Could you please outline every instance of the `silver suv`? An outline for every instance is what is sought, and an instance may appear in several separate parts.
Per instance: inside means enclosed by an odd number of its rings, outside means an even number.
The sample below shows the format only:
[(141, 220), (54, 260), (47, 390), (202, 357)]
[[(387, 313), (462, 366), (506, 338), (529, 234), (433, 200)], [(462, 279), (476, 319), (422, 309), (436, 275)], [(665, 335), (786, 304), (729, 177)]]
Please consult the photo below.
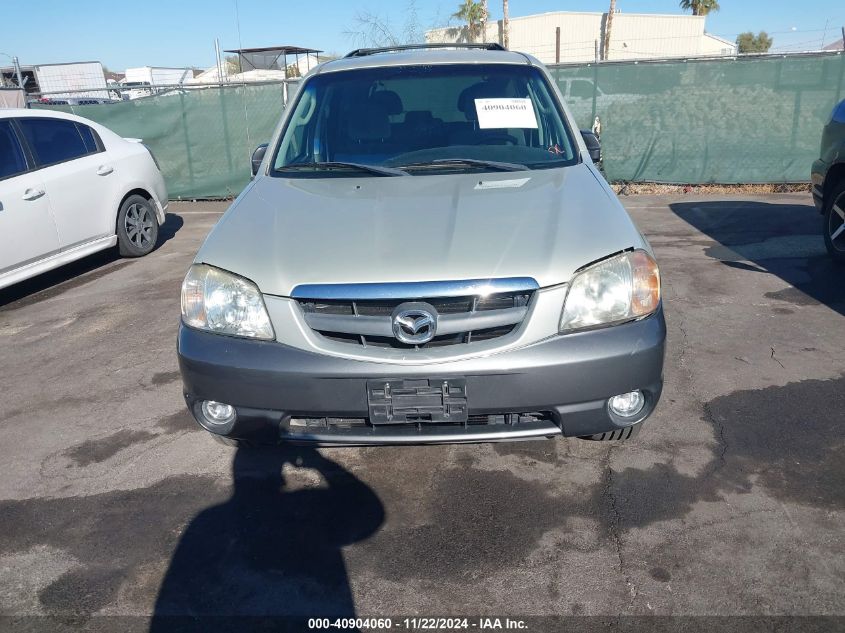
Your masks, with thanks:
[(665, 335), (658, 270), (651, 249), (596, 168), (599, 145), (590, 133), (579, 133), (547, 70), (535, 58), (490, 45), (443, 48), (430, 46), (359, 50), (320, 66), (303, 79), (269, 144), (256, 150), (253, 179), (209, 235), (184, 279), (178, 349), (186, 402), (199, 424), (216, 436), (237, 442), (299, 441), (349, 445), (495, 441), (564, 435), (600, 439), (628, 439), (652, 412), (661, 394)]

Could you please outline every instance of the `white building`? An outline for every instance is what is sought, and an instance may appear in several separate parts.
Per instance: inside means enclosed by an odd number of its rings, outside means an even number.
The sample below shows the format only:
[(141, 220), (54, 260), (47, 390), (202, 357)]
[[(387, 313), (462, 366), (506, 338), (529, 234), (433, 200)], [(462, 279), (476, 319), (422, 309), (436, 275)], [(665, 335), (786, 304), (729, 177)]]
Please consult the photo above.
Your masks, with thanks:
[[(632, 14), (615, 12), (611, 24), (608, 60), (621, 60), (734, 55), (738, 52), (736, 44), (705, 32), (705, 17), (687, 15)], [(534, 55), (544, 63), (574, 63), (595, 61), (600, 52), (607, 23), (608, 13), (566, 12), (552, 12), (510, 19), (509, 49)], [(426, 32), (426, 41), (432, 43), (469, 42), (466, 25), (432, 29)], [(486, 41), (502, 43), (502, 20), (486, 23)]]

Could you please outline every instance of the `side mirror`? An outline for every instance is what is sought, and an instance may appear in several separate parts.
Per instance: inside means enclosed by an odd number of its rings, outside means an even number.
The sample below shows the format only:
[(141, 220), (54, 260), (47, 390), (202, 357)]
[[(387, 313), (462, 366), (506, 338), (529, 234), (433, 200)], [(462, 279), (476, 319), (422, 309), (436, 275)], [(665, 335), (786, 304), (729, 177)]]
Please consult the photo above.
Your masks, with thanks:
[(597, 136), (592, 131), (586, 130), (581, 130), (581, 134), (587, 148), (590, 157), (596, 165), (602, 161), (602, 157), (601, 144)]
[(254, 151), (251, 158), (251, 173), (253, 177), (257, 174), (264, 157), (266, 153), (268, 147), (268, 143), (263, 143), (258, 146)]

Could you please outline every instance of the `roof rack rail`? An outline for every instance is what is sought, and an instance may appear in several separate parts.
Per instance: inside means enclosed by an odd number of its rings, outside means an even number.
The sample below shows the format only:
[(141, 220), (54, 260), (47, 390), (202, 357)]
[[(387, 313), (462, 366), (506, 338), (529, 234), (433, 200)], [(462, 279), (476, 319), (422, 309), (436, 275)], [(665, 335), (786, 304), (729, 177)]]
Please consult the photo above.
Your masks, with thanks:
[(477, 49), (493, 51), (506, 51), (507, 49), (500, 44), (496, 43), (430, 43), (426, 44), (418, 44), (402, 45), (373, 48), (364, 48), (356, 49), (346, 54), (344, 58), (361, 57), (381, 53), (413, 50), (436, 49)]

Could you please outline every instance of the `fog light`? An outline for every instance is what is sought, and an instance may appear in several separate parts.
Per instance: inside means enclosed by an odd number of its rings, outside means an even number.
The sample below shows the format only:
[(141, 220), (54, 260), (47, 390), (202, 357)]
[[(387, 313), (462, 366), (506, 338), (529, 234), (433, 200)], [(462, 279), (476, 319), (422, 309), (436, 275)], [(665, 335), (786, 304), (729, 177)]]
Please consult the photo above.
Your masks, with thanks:
[(204, 401), (200, 407), (205, 418), (210, 424), (219, 425), (224, 425), (232, 422), (235, 418), (235, 409), (230, 405), (214, 401)]
[(631, 392), (612, 397), (608, 402), (608, 406), (611, 411), (618, 416), (624, 418), (631, 418), (639, 414), (645, 406), (645, 397), (641, 391), (636, 390)]

